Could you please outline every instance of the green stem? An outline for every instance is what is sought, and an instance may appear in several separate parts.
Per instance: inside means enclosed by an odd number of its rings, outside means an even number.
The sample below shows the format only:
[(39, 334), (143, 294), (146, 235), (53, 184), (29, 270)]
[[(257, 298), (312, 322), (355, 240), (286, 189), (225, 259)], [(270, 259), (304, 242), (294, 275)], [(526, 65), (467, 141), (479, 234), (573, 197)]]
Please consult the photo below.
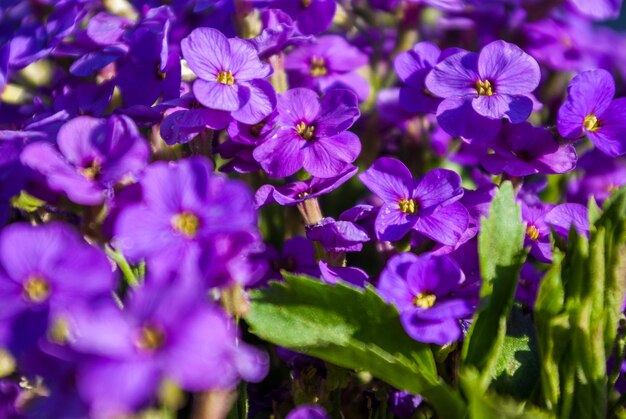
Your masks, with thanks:
[(123, 255), (119, 251), (115, 250), (109, 245), (105, 245), (105, 251), (107, 255), (117, 264), (121, 271), (129, 286), (134, 287), (139, 285), (137, 278), (134, 273), (130, 265)]

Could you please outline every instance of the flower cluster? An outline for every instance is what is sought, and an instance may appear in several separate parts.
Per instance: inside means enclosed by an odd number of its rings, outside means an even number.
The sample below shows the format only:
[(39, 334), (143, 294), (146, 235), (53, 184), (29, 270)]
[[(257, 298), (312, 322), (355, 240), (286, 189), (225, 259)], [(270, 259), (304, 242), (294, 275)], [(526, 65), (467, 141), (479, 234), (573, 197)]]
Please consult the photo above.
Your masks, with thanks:
[(261, 289), (292, 274), (305, 275), (334, 290), (340, 287), (378, 294), (384, 307), (395, 312), (409, 342), (438, 349), (451, 369), (449, 353), (464, 339), (480, 300), (481, 270), (478, 253), (481, 224), (501, 183), (511, 181), (524, 225), (528, 258), (522, 268), (515, 298), (521, 310), (532, 310), (542, 278), (574, 232), (586, 238), (591, 234), (589, 203), (602, 205), (626, 180), (626, 35), (596, 21), (619, 17), (621, 0), (569, 0), (561, 3), (526, 0), (218, 0), (120, 0), (2, 1), (0, 16), (0, 417), (108, 418), (147, 414), (155, 409), (200, 417), (225, 417), (239, 394), (249, 397), (250, 417), (324, 418), (341, 415), (341, 389), (350, 386), (351, 417), (385, 416), (391, 411), (398, 417), (433, 415), (423, 398), (360, 376), (359, 383), (336, 372), (337, 367), (257, 339), (244, 321), (250, 310), (250, 289)]

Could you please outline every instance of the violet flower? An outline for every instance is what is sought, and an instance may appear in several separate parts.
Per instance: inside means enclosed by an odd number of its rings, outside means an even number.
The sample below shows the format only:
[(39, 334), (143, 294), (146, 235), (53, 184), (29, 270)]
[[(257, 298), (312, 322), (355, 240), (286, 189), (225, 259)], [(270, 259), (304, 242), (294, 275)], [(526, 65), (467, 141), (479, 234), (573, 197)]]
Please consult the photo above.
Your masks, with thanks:
[(278, 116), (276, 121), (277, 129), (271, 137), (255, 149), (254, 157), (271, 177), (284, 177), (292, 175), (302, 168), (308, 171), (313, 177), (328, 178), (341, 174), (357, 157), (361, 149), (360, 141), (356, 135), (347, 131), (360, 115), (356, 97), (352, 92), (345, 90), (331, 91), (320, 100), (314, 91), (296, 87), (279, 96), (277, 108)]
[(316, 224), (311, 226), (306, 227), (307, 238), (314, 241), (319, 241), (323, 248), (329, 252), (357, 252), (362, 251), (363, 243), (371, 240), (366, 230), (352, 222), (340, 219), (336, 220), (330, 217), (325, 217)]
[(272, 68), (268, 64), (261, 62), (254, 47), (246, 41), (236, 38), (226, 38), (220, 31), (210, 28), (197, 28), (186, 38), (182, 40), (181, 45), (183, 55), (191, 69), (198, 77), (193, 86), (193, 92), (198, 101), (205, 106), (212, 109), (231, 112), (232, 117), (244, 123), (255, 124), (261, 121), (273, 111), (276, 101), (274, 89), (269, 82), (264, 79), (272, 73)]
[(604, 70), (590, 70), (579, 74), (573, 78), (568, 87), (568, 96), (558, 112), (557, 125), (559, 133), (566, 138), (573, 139), (586, 135), (593, 144), (601, 151), (609, 156), (615, 157), (626, 153), (626, 98), (614, 99), (615, 91), (615, 84), (612, 75)]
[(50, 188), (65, 194), (74, 202), (85, 205), (97, 205), (103, 203), (106, 197), (110, 195), (114, 186), (123, 181), (131, 179), (139, 173), (147, 164), (150, 152), (149, 147), (132, 120), (124, 116), (112, 116), (107, 119), (101, 119), (85, 116), (80, 116), (65, 123), (58, 132), (57, 141), (58, 147), (43, 141), (30, 144), (22, 151), (21, 158), (23, 164), (44, 175)]
[(554, 206), (545, 216), (545, 221), (563, 238), (567, 239), (570, 230), (573, 226), (579, 235), (588, 237), (590, 230), (588, 211), (586, 206), (576, 203), (565, 203)]
[(473, 307), (466, 299), (454, 297), (450, 294), (464, 282), (465, 276), (455, 261), (447, 256), (435, 256), (427, 254), (417, 255), (410, 253), (401, 253), (390, 259), (380, 277), (377, 287), (379, 294), (388, 302), (394, 304), (400, 313), (400, 320), (406, 332), (414, 339), (421, 342), (443, 345), (451, 343), (461, 338), (462, 334), (460, 320), (472, 315)]
[(331, 284), (335, 284), (342, 281), (356, 286), (362, 288), (364, 287), (368, 280), (368, 274), (359, 268), (343, 266), (332, 266), (323, 261), (319, 261), (318, 265), (321, 274), (319, 278), (326, 283)]
[(552, 246), (550, 238), (550, 227), (546, 220), (546, 216), (552, 207), (544, 204), (534, 205), (521, 204), (522, 221), (526, 224), (525, 246), (530, 247), (530, 254), (540, 261), (549, 264), (552, 260)]
[(570, 179), (567, 190), (568, 200), (580, 203), (584, 205), (588, 205), (588, 200), (592, 197), (601, 205), (612, 193), (620, 187), (626, 184), (626, 160), (624, 157), (618, 158), (613, 158), (608, 156), (596, 149), (593, 149), (582, 156), (578, 163), (578, 169), (584, 173), (577, 178)]
[(514, 123), (525, 121), (533, 110), (533, 101), (530, 95), (540, 82), (540, 69), (536, 61), (517, 46), (503, 41), (494, 41), (483, 48), (479, 54), (468, 52), (460, 52), (452, 55), (437, 64), (426, 78), (426, 86), (430, 92), (444, 99), (437, 110), (437, 117), (442, 128), (451, 135), (464, 137), (468, 140), (488, 140), (495, 137), (501, 127), (500, 119), (505, 118)]
[(331, 26), (333, 18), (335, 14), (336, 4), (336, 0), (302, 0), (298, 1), (288, 0), (274, 0), (270, 3), (270, 7), (280, 9), (286, 13), (296, 22), (298, 30), (305, 35), (313, 35), (327, 30)]
[(469, 225), (469, 216), (467, 210), (458, 201), (463, 195), (460, 176), (454, 172), (444, 169), (434, 169), (418, 180), (414, 179), (409, 171), (403, 163), (393, 158), (378, 158), (370, 168), (359, 176), (360, 180), (376, 195), (384, 201), (376, 219), (376, 232), (379, 240), (397, 241), (403, 238), (409, 231), (414, 230), (439, 243), (453, 245), (457, 243)]
[(613, 19), (617, 18), (619, 16), (622, 4), (622, 0), (569, 0), (570, 3), (583, 15), (590, 18), (598, 20)]

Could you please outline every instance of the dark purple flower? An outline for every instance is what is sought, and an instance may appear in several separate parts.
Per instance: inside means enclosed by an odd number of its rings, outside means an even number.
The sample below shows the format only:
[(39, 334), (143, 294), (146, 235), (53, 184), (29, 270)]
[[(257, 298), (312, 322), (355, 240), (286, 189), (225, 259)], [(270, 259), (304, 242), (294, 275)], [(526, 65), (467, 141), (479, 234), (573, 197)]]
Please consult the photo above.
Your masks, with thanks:
[(575, 203), (565, 203), (563, 204), (557, 205), (548, 212), (545, 217), (545, 221), (555, 230), (555, 232), (564, 238), (568, 237), (570, 229), (574, 227), (578, 234), (588, 237), (590, 229), (587, 206)]
[(284, 242), (280, 256), (272, 247), (267, 247), (266, 252), (266, 256), (269, 260), (271, 268), (266, 274), (266, 280), (273, 279), (282, 279), (282, 275), (280, 271), (284, 270), (288, 272), (308, 275), (312, 277), (320, 277), (320, 270), (316, 260), (315, 249), (313, 243), (305, 237), (299, 236), (294, 236)]
[(432, 95), (427, 89), (425, 83), (426, 77), (431, 70), (437, 63), (441, 55), (441, 50), (435, 45), (429, 42), (419, 42), (410, 50), (398, 54), (394, 60), (394, 68), (400, 80), (406, 84), (406, 86), (401, 87), (399, 93), (399, 100), (401, 107), (410, 112), (425, 113), (435, 113), (439, 104), (441, 99)]
[(443, 129), (451, 135), (464, 137), (468, 140), (487, 140), (495, 137), (500, 127), (500, 119), (505, 118), (516, 124), (527, 119), (533, 108), (533, 101), (530, 95), (540, 82), (540, 70), (536, 61), (515, 45), (500, 41), (494, 41), (483, 48), (479, 54), (468, 52), (460, 52), (452, 55), (437, 64), (426, 78), (426, 86), (430, 92), (444, 99), (437, 111), (438, 120)]
[(557, 125), (560, 134), (566, 138), (575, 139), (585, 134), (595, 146), (604, 153), (613, 157), (626, 154), (626, 98), (614, 99), (615, 91), (615, 84), (610, 73), (604, 70), (591, 70), (579, 74), (573, 78), (568, 87), (568, 97), (559, 110), (558, 114)]
[(606, 155), (595, 148), (582, 156), (578, 164), (578, 169), (585, 173), (577, 178), (571, 179), (568, 185), (568, 199), (582, 204), (587, 205), (590, 197), (593, 197), (600, 205), (618, 188), (626, 184), (626, 159), (622, 158), (613, 158)]
[(522, 267), (518, 283), (515, 294), (515, 299), (533, 309), (535, 303), (542, 276), (537, 270), (532, 263), (526, 262)]
[(530, 254), (540, 261), (549, 264), (552, 260), (552, 247), (550, 237), (550, 227), (545, 219), (552, 207), (544, 204), (532, 205), (527, 205), (522, 202), (522, 220), (526, 225), (525, 246), (530, 246)]
[(349, 283), (358, 287), (364, 287), (368, 280), (368, 275), (363, 270), (354, 267), (340, 266), (332, 266), (322, 260), (318, 263), (321, 275), (319, 276), (325, 282), (331, 284), (335, 284), (341, 281)]
[(311, 178), (307, 180), (294, 182), (283, 186), (264, 185), (255, 193), (255, 206), (260, 207), (276, 202), (282, 205), (295, 205), (309, 199), (318, 197), (328, 193), (336, 189), (351, 178), (359, 169), (354, 166), (349, 166), (345, 171), (337, 176), (329, 178)]
[(414, 414), (418, 406), (422, 403), (423, 399), (421, 396), (411, 394), (405, 391), (394, 390), (389, 393), (388, 400), (392, 411), (395, 416), (401, 418), (408, 418)]
[(289, 412), (285, 419), (328, 419), (329, 417), (326, 412), (321, 406), (315, 405), (300, 405)]
[(286, 48), (293, 45), (300, 45), (315, 40), (312, 36), (302, 36), (297, 29), (295, 24), (289, 15), (278, 9), (270, 9), (261, 11), (261, 19), (264, 28), (258, 36), (250, 40), (258, 52), (260, 57), (264, 59), (281, 52)]
[(271, 7), (283, 10), (286, 13), (296, 22), (298, 30), (305, 35), (317, 34), (326, 30), (331, 26), (333, 18), (335, 14), (336, 4), (336, 0), (302, 0), (298, 1), (290, 0), (273, 0), (270, 4)]
[(198, 101), (205, 106), (212, 109), (231, 112), (232, 117), (247, 124), (255, 124), (261, 121), (272, 112), (276, 104), (275, 92), (271, 84), (264, 79), (271, 74), (272, 68), (268, 64), (261, 62), (255, 49), (249, 42), (236, 38), (227, 38), (217, 30), (209, 28), (197, 28), (186, 38), (182, 40), (181, 45), (183, 55), (191, 69), (198, 77), (193, 86), (193, 92)]
[(622, 0), (569, 0), (570, 3), (583, 15), (590, 18), (598, 20), (611, 19), (618, 18), (622, 4)]
[(320, 100), (314, 91), (302, 88), (291, 89), (278, 97), (278, 116), (276, 121), (277, 129), (271, 137), (255, 149), (254, 157), (271, 177), (283, 177), (291, 175), (304, 167), (313, 177), (329, 178), (343, 173), (357, 157), (361, 149), (359, 138), (348, 130), (360, 115), (356, 97), (352, 92), (345, 90), (331, 91)]
[(353, 91), (362, 102), (368, 98), (370, 89), (368, 81), (355, 71), (368, 63), (368, 57), (357, 48), (353, 46), (343, 37), (336, 35), (327, 35), (319, 38), (315, 44), (300, 46), (285, 57), (285, 68), (289, 77), (290, 87), (304, 87), (316, 90), (321, 93), (326, 93), (335, 89), (348, 89)]
[(444, 169), (432, 170), (419, 180), (414, 179), (404, 164), (398, 160), (390, 158), (378, 158), (370, 169), (358, 176), (360, 180), (376, 195), (384, 201), (376, 219), (376, 230), (379, 240), (396, 241), (401, 239), (412, 229), (439, 243), (453, 245), (457, 243), (468, 226), (469, 220), (468, 212), (458, 201), (463, 195), (460, 176), (454, 172)]
[(400, 313), (400, 319), (405, 330), (413, 339), (422, 342), (442, 345), (454, 342), (462, 336), (460, 320), (472, 314), (473, 307), (466, 299), (454, 297), (450, 294), (464, 282), (465, 276), (455, 261), (447, 256), (436, 256), (425, 254), (418, 256), (411, 253), (401, 253), (390, 259), (380, 277), (377, 287), (379, 294), (388, 302), (394, 304)]
[(21, 390), (17, 383), (7, 379), (2, 379), (0, 382), (0, 416), (7, 419), (20, 419), (27, 417), (19, 412), (18, 411), (17, 405)]
[(327, 252), (357, 252), (362, 251), (363, 243), (370, 241), (369, 235), (363, 228), (349, 221), (339, 219), (335, 220), (329, 216), (321, 220), (316, 224), (311, 226), (307, 226), (306, 233), (309, 240), (318, 241)]
[(56, 191), (64, 193), (74, 202), (85, 205), (97, 205), (103, 203), (106, 197), (111, 194), (113, 187), (119, 183), (133, 178), (147, 165), (150, 152), (148, 144), (140, 134), (133, 121), (124, 116), (112, 116), (106, 120), (85, 116), (80, 116), (64, 124), (59, 131), (57, 138), (57, 147), (44, 141), (29, 144), (23, 151), (21, 157), (23, 164), (44, 175), (50, 188)]
[(499, 135), (491, 146), (496, 153), (485, 155), (482, 160), (483, 166), (491, 173), (496, 174), (505, 173), (511, 176), (526, 176), (539, 173), (546, 174), (564, 173), (575, 169), (577, 157), (575, 148), (569, 144), (561, 146), (550, 131), (543, 128), (533, 127), (528, 121), (520, 124), (508, 124), (504, 125)]

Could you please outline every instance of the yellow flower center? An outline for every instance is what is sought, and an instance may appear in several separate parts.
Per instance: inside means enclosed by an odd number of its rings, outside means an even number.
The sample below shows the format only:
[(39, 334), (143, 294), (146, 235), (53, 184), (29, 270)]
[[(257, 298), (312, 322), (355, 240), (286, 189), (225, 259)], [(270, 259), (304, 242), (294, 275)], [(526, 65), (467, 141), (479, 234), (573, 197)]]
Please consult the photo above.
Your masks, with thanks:
[(176, 215), (172, 219), (172, 227), (177, 231), (189, 238), (193, 238), (196, 234), (199, 228), (200, 221), (194, 214), (190, 212), (185, 211)]
[(48, 338), (53, 342), (62, 345), (66, 344), (70, 339), (70, 326), (67, 320), (61, 317), (59, 317), (53, 321), (51, 326), (48, 331)]
[(415, 298), (413, 302), (414, 305), (418, 307), (426, 309), (430, 308), (434, 305), (436, 301), (436, 297), (434, 294), (428, 293), (419, 293)]
[(584, 119), (583, 125), (586, 130), (592, 132), (596, 132), (600, 127), (600, 123), (598, 119), (595, 115), (591, 114), (588, 114)]
[(307, 141), (312, 139), (314, 134), (315, 129), (315, 125), (308, 125), (303, 121), (296, 125), (296, 131), (299, 136)]
[(84, 168), (80, 169), (80, 171), (81, 175), (88, 179), (92, 180), (97, 178), (100, 174), (102, 169), (101, 165), (98, 159), (94, 159), (92, 163), (88, 166)]
[(313, 57), (310, 62), (310, 72), (311, 76), (316, 77), (325, 76), (328, 72), (328, 70), (326, 66), (325, 59), (321, 57)]
[(529, 238), (534, 241), (538, 240), (539, 236), (539, 232), (537, 228), (533, 225), (529, 225), (526, 230), (526, 233)]
[(50, 292), (50, 286), (46, 280), (38, 276), (32, 276), (24, 283), (23, 287), (26, 298), (32, 302), (37, 303), (41, 303), (47, 300), (49, 296)]
[(312, 2), (312, 0), (301, 0), (301, 4), (303, 8), (308, 8)]
[(490, 81), (488, 80), (482, 81), (484, 80), (478, 80), (476, 83), (475, 87), (478, 94), (478, 95), (483, 96), (491, 96), (494, 94), (493, 87)]
[(408, 214), (412, 215), (416, 213), (419, 208), (419, 206), (414, 199), (403, 199), (399, 201), (399, 207), (402, 212)]
[(220, 71), (218, 74), (217, 78), (217, 82), (222, 84), (229, 85), (233, 85), (235, 82), (234, 76), (230, 70), (228, 71)]
[(160, 328), (153, 326), (147, 325), (149, 326), (144, 326), (141, 330), (139, 338), (137, 342), (137, 347), (144, 350), (153, 351), (158, 349), (164, 345), (165, 341), (165, 334)]

